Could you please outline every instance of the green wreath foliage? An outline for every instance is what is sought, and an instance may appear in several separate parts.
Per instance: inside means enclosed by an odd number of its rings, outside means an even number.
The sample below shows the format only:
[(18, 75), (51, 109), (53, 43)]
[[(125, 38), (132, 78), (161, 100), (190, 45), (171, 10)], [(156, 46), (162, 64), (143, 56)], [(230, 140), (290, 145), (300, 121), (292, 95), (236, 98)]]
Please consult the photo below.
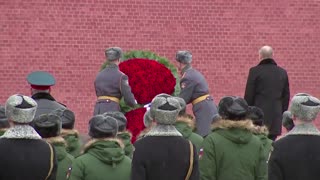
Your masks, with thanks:
[[(179, 82), (180, 84), (180, 78), (178, 74), (177, 68), (166, 58), (162, 56), (160, 56), (155, 53), (151, 51), (143, 50), (130, 50), (132, 51), (125, 52), (121, 60), (124, 61), (131, 59), (138, 58), (145, 59), (154, 60), (167, 67), (172, 73), (176, 80), (176, 83), (174, 93), (171, 95), (175, 96), (178, 96), (180, 92), (180, 87)], [(120, 102), (121, 111), (126, 112), (127, 112), (133, 109), (125, 104), (123, 98), (122, 98)], [(110, 63), (107, 61), (105, 61), (102, 65), (100, 70), (104, 69)], [(137, 108), (141, 107), (143, 105), (139, 105)]]

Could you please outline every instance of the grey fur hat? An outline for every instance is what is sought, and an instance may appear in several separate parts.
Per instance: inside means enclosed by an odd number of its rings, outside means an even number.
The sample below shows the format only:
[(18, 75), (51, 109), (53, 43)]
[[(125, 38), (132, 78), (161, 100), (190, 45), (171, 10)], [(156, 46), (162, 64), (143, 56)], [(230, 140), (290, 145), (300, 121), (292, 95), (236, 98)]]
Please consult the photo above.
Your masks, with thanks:
[(27, 96), (16, 94), (11, 96), (10, 96), (6, 102), (5, 109), (5, 113), (8, 119), (12, 120), (13, 122), (22, 123), (29, 123), (33, 121), (36, 111), (37, 107), (37, 103), (31, 98)]
[(106, 112), (102, 115), (106, 116), (110, 116), (116, 119), (118, 123), (118, 131), (124, 131), (126, 127), (127, 123), (127, 120), (124, 114), (118, 111), (115, 111), (111, 112)]
[(150, 117), (155, 120), (158, 124), (169, 125), (171, 125), (175, 123), (176, 121), (176, 119), (181, 109), (181, 107), (179, 101), (174, 97), (167, 94), (159, 94), (152, 100), (151, 104), (150, 113)]
[(92, 117), (89, 122), (89, 135), (93, 138), (105, 138), (112, 137), (116, 136), (116, 135), (118, 131), (118, 123), (116, 119), (110, 116), (98, 115), (96, 115)]
[(181, 108), (181, 109), (179, 113), (179, 115), (184, 115), (186, 112), (186, 103), (184, 99), (179, 97), (177, 97), (175, 98), (179, 101)]
[(119, 47), (112, 47), (107, 49), (106, 48), (105, 55), (108, 61), (114, 61), (120, 59), (121, 59), (123, 53), (121, 48)]
[(144, 123), (145, 128), (146, 127), (150, 127), (152, 123), (153, 120), (150, 113), (150, 110), (147, 110), (144, 115), (143, 119), (144, 121), (143, 120)]
[(61, 118), (58, 116), (54, 114), (42, 114), (34, 119), (33, 123), (33, 127), (42, 138), (46, 138), (55, 137), (59, 136), (62, 128)]
[(294, 116), (303, 121), (305, 121), (309, 122), (315, 120), (320, 110), (320, 102), (317, 98), (305, 93), (298, 93), (292, 98), (290, 107), (290, 111), (292, 114)]
[(180, 52), (179, 50), (176, 54), (176, 60), (181, 63), (184, 64), (190, 64), (192, 61), (192, 56), (191, 52), (190, 52), (186, 50), (181, 50)]
[(70, 110), (66, 108), (60, 108), (56, 110), (55, 110), (52, 112), (51, 113), (56, 115), (60, 117), (62, 122), (62, 128), (65, 129), (72, 129), (74, 128), (75, 120), (75, 114)]

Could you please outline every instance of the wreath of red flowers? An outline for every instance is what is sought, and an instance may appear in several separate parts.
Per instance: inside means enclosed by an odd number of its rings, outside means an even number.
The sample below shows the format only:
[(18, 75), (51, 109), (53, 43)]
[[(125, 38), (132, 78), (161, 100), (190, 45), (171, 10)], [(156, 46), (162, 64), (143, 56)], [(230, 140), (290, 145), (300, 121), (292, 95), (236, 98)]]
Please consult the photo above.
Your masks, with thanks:
[(126, 113), (126, 115), (125, 115), (128, 121), (127, 122), (127, 126), (128, 130), (132, 133), (132, 137), (131, 141), (132, 143), (135, 142), (137, 137), (145, 127), (143, 122), (143, 118), (146, 111), (146, 108), (137, 108), (139, 109), (132, 110)]
[(176, 81), (173, 75), (169, 69), (155, 60), (141, 59), (130, 59), (120, 63), (119, 67), (122, 72), (126, 74), (129, 78), (129, 83), (131, 87), (132, 92), (137, 100), (138, 104), (145, 104), (150, 103), (153, 98), (157, 95), (161, 93), (171, 94), (174, 92), (174, 88), (176, 83)]
[[(120, 104), (122, 111), (127, 113), (125, 115), (127, 119), (127, 129), (131, 132), (133, 136), (131, 141), (135, 143), (136, 137), (145, 127), (143, 122), (143, 118), (146, 108), (141, 107), (144, 105), (150, 103), (155, 96), (161, 93), (172, 94), (177, 94), (180, 90), (177, 82), (179, 81), (176, 68), (165, 58), (157, 55), (149, 51), (129, 51), (124, 54), (124, 61), (119, 64), (119, 68), (123, 73), (127, 75), (129, 79), (129, 83), (131, 90), (135, 97), (140, 107), (136, 109), (133, 109), (125, 105), (122, 99)], [(107, 61), (102, 65), (102, 69), (107, 65)]]

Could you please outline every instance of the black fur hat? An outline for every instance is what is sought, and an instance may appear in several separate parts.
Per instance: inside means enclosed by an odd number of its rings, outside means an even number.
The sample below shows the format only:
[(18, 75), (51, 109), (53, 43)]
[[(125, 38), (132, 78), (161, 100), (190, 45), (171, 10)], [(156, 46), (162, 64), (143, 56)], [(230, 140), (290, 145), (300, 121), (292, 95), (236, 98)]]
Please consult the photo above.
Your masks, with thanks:
[(46, 138), (55, 137), (60, 135), (61, 127), (61, 120), (59, 116), (52, 114), (43, 114), (34, 119), (33, 124), (34, 128), (42, 138)]
[(253, 121), (253, 124), (259, 126), (263, 126), (264, 124), (264, 115), (263, 110), (258, 107), (254, 106), (250, 106), (249, 105), (248, 110), (247, 118)]
[(246, 117), (248, 110), (248, 105), (246, 101), (243, 98), (235, 96), (226, 96), (221, 99), (218, 106), (218, 112), (222, 119), (235, 120), (242, 120), (246, 119)]
[(75, 114), (70, 110), (65, 108), (61, 108), (59, 109), (58, 109), (52, 112), (52, 114), (54, 114), (60, 117), (62, 122), (62, 128), (65, 129), (72, 129), (74, 128), (75, 118)]
[(100, 138), (115, 137), (117, 133), (118, 129), (118, 123), (116, 119), (110, 116), (98, 115), (94, 116), (93, 116), (89, 122), (89, 135), (93, 138)]

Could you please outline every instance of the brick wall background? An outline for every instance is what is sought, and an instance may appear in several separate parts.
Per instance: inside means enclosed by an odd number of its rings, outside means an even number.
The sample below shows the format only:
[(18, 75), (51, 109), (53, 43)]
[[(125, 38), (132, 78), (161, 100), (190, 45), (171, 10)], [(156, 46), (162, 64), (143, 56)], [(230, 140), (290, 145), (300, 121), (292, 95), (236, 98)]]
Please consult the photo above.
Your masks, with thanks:
[(193, 52), (194, 62), (194, 67), (203, 72), (207, 79), (216, 102), (224, 95), (236, 95), (243, 96), (249, 68), (258, 63), (258, 49), (265, 44), (271, 45), (274, 49), (277, 63), (287, 69), (290, 80), (290, 86), (292, 95), (298, 92), (307, 92), (320, 97), (320, 59), (319, 51), (320, 39), (320, 0), (271, 0), (267, 1), (251, 0), (244, 1), (238, 0), (197, 0), (191, 1), (179, 0), (43, 0), (0, 0), (0, 103), (4, 104), (5, 100), (14, 93), (31, 94), (26, 79), (27, 74), (34, 70), (43, 70), (51, 72), (57, 78), (57, 83), (52, 90), (55, 98), (65, 104), (76, 113), (78, 130), (86, 131), (88, 121), (92, 114), (94, 103), (96, 99), (93, 84), (95, 76), (104, 60), (104, 49), (111, 46), (119, 46), (126, 50), (142, 49), (156, 52), (160, 55), (168, 58), (174, 63), (175, 50), (188, 49)]

